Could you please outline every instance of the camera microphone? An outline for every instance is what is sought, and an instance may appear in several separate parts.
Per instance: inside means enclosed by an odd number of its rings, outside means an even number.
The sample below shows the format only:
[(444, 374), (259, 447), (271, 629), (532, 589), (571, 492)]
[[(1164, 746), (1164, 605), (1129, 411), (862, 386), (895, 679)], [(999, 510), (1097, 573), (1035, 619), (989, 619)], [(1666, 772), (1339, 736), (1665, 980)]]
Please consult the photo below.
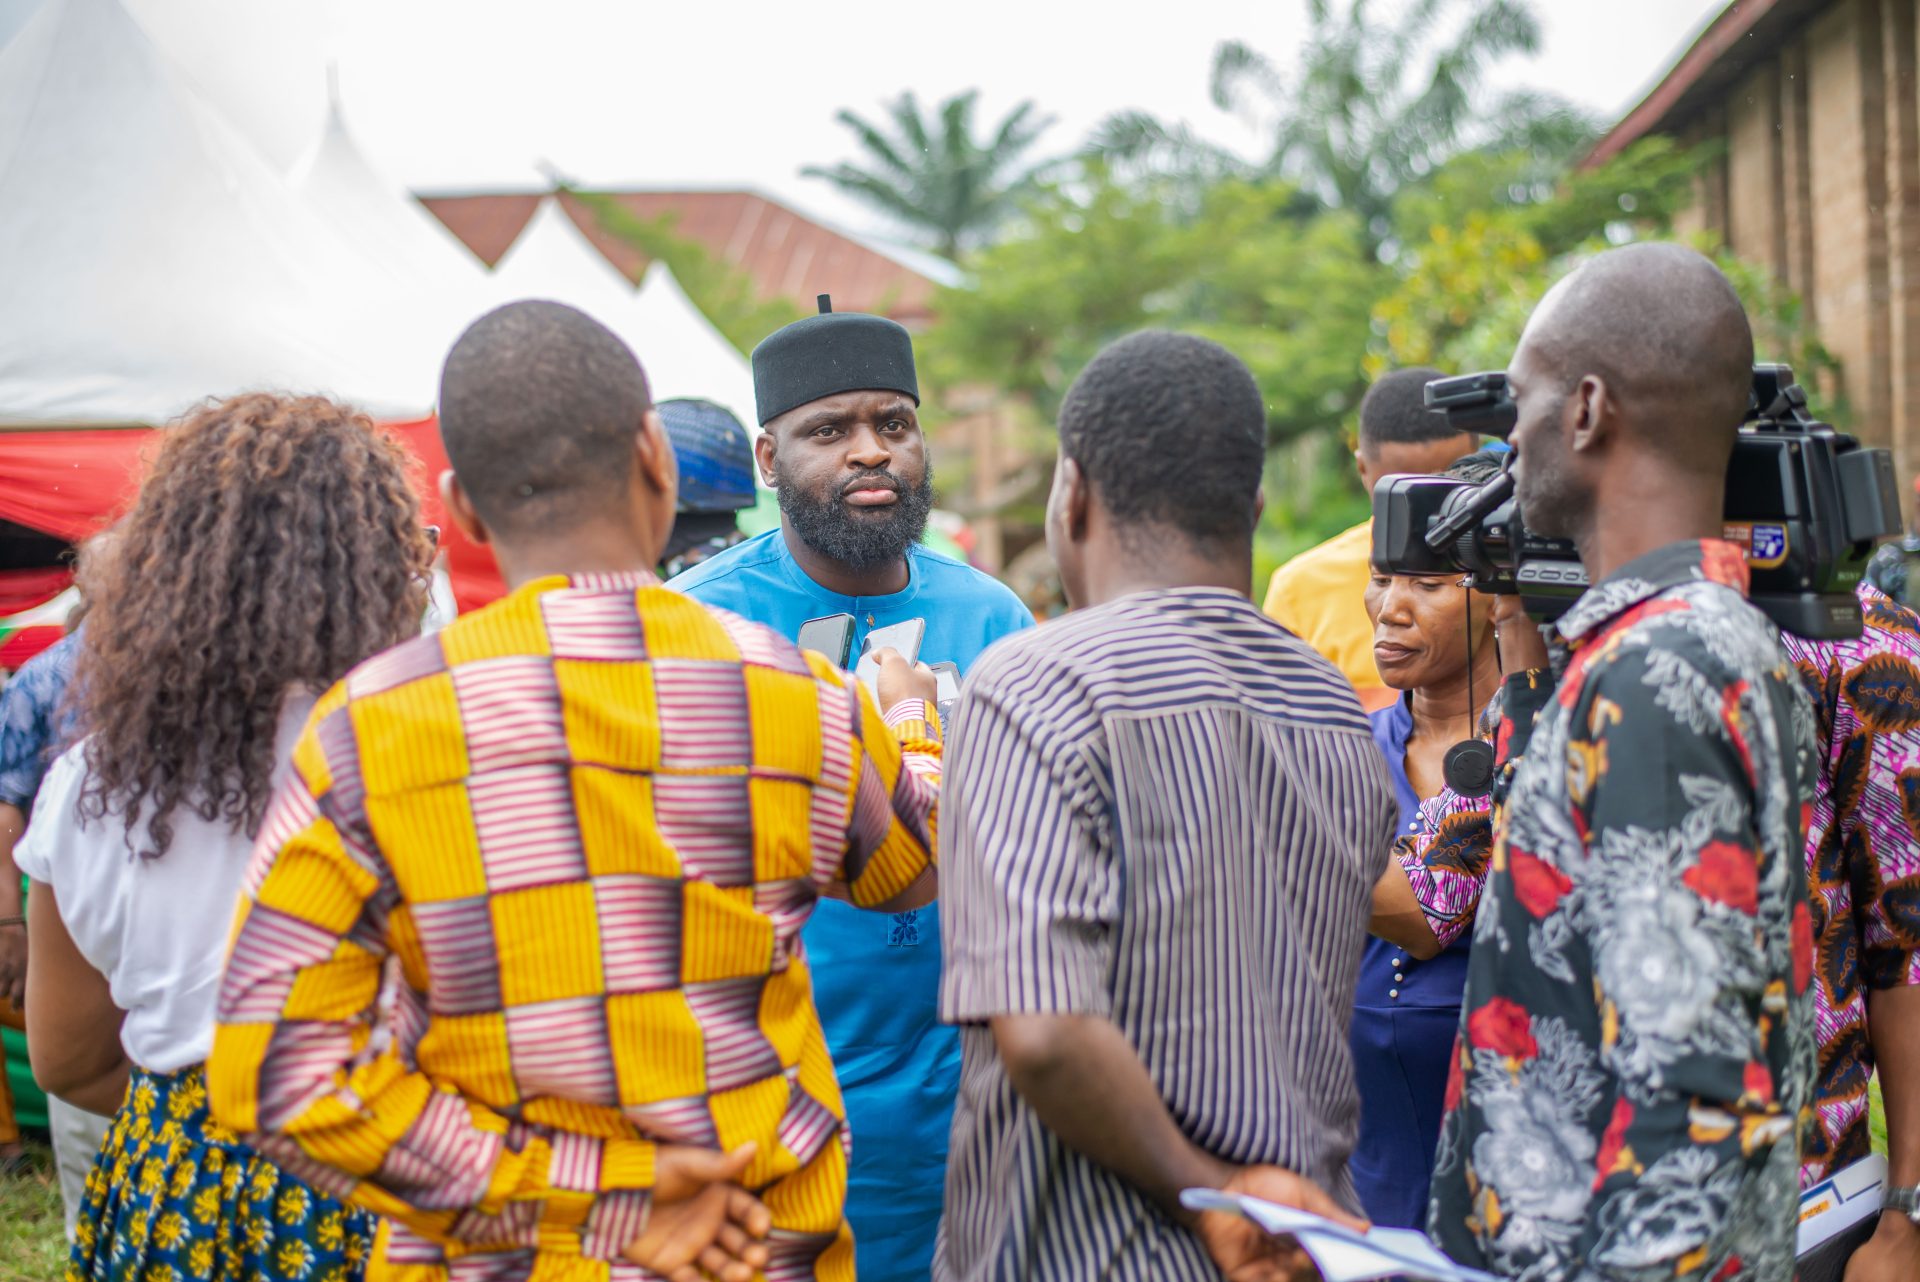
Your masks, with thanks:
[(1457, 743), (1447, 751), (1443, 760), (1443, 776), (1448, 788), (1457, 794), (1468, 797), (1482, 797), (1491, 792), (1494, 783), (1496, 759), (1494, 747), (1483, 740), (1472, 738)]

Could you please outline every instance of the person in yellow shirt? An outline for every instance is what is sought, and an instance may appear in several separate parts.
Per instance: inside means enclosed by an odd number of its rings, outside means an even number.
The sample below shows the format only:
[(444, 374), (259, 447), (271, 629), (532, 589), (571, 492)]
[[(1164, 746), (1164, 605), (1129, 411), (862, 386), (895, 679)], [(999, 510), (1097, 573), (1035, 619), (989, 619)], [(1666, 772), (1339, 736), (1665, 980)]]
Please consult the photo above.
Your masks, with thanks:
[[(1399, 695), (1383, 684), (1372, 657), (1373, 630), (1362, 601), (1370, 576), (1371, 518), (1291, 559), (1273, 572), (1263, 606), (1265, 614), (1303, 639), (1347, 675), (1368, 712), (1388, 705)], [(1361, 402), (1355, 462), (1361, 484), (1369, 496), (1380, 478), (1399, 473), (1439, 473), (1478, 446), (1474, 435), (1454, 431), (1443, 416), (1424, 405), (1424, 384), (1446, 376), (1436, 369), (1417, 367), (1387, 372), (1372, 385)]]
[(571, 307), (530, 300), (482, 316), (454, 345), (441, 380), (440, 428), (453, 469), (441, 483), (452, 520), (495, 552), (509, 595), (360, 665), (318, 699), (258, 839), (221, 987), (209, 1074), (214, 1115), (321, 1189), (383, 1217), (369, 1282), (599, 1282), (635, 1278), (853, 1282), (853, 1243), (844, 1212), (849, 1143), (842, 1097), (816, 1010), (801, 928), (825, 893), (883, 912), (922, 907), (932, 896), (940, 744), (933, 673), (884, 652), (877, 704), (862, 683), (771, 631), (663, 588), (653, 574), (676, 512), (674, 455), (637, 359), (609, 330)]

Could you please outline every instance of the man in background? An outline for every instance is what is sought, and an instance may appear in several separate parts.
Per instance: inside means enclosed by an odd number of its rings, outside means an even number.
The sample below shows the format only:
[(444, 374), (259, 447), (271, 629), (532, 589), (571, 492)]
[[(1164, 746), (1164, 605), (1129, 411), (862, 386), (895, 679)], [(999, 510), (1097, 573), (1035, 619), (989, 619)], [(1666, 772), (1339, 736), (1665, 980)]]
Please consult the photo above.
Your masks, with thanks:
[(1183, 1189), (1223, 1188), (1359, 1223), (1347, 1163), (1357, 1132), (1358, 1098), (1346, 1038), (1372, 887), (1383, 869), (1398, 813), (1386, 767), (1351, 689), (1327, 660), (1262, 616), (1249, 599), (1266, 425), (1262, 397), (1246, 366), (1219, 345), (1188, 335), (1146, 331), (1111, 345), (1082, 372), (1064, 401), (1046, 535), (1075, 614), (994, 647), (964, 690), (946, 782), (941, 878), (949, 914), (942, 1016), (961, 1025), (965, 1055), (936, 1278), (1151, 1278), (1165, 1282), (1253, 1282), (1296, 1276), (1292, 1248), (1237, 1217), (1184, 1209)]
[(657, 407), (673, 448), (680, 479), (676, 518), (662, 554), (661, 577), (671, 578), (744, 540), (738, 524), (739, 512), (753, 507), (757, 499), (753, 477), (754, 459), (750, 433), (730, 411), (706, 399), (676, 398), (660, 402)]
[[(1370, 575), (1371, 517), (1358, 525), (1293, 558), (1273, 572), (1263, 610), (1334, 663), (1351, 682), (1368, 712), (1391, 704), (1398, 694), (1384, 687), (1373, 660), (1373, 633), (1362, 600)], [(1453, 429), (1442, 414), (1428, 409), (1424, 402), (1425, 383), (1446, 376), (1433, 368), (1419, 367), (1386, 372), (1373, 384), (1361, 402), (1355, 462), (1361, 485), (1370, 497), (1379, 478), (1397, 473), (1439, 473), (1476, 448), (1476, 438)]]
[[(27, 947), (21, 877), (13, 862), (12, 852), (27, 828), (34, 801), (51, 760), (76, 732), (75, 711), (66, 697), (80, 646), (86, 603), (84, 598), (68, 621), (68, 635), (18, 668), (0, 691), (0, 1019), (18, 1031), (25, 990)], [(47, 1095), (48, 1124), (61, 1191), (67, 1233), (71, 1235), (85, 1191), (85, 1181), (110, 1120)], [(11, 1092), (6, 1082), (4, 1055), (0, 1055), (0, 1167), (19, 1152)], [(100, 534), (81, 550), (80, 576), (83, 592), (87, 549), (97, 550), (110, 535)]]
[(1814, 795), (1814, 718), (1770, 623), (1744, 599), (1749, 570), (1741, 549), (1722, 540), (1727, 465), (1752, 386), (1753, 338), (1737, 294), (1711, 261), (1682, 246), (1646, 244), (1600, 254), (1554, 287), (1533, 312), (1509, 368), (1517, 501), (1530, 531), (1573, 540), (1593, 586), (1551, 627), (1552, 652), (1514, 619), (1496, 622), (1507, 681), (1491, 812), (1451, 817), (1433, 835), (1459, 857), (1490, 849), (1433, 1182), (1429, 1230), (1455, 1260), (1513, 1278), (1694, 1278), (1746, 1282), (1789, 1277), (1794, 1265), (1800, 1128), (1813, 1123), (1812, 936), (1803, 827)]
[[(1012, 592), (992, 578), (919, 545), (932, 504), (932, 470), (917, 413), (919, 393), (911, 340), (904, 328), (880, 316), (826, 311), (782, 328), (752, 353), (758, 415), (765, 429), (754, 445), (762, 476), (779, 492), (782, 526), (722, 552), (675, 579), (669, 586), (794, 638), (805, 621), (826, 616), (852, 615), (851, 662), (872, 630), (917, 619), (926, 621), (920, 660), (955, 663), (963, 673), (992, 641), (1031, 625), (1031, 615)], [(961, 1064), (957, 1035), (937, 1020), (941, 932), (937, 904), (881, 918), (830, 900), (819, 905), (803, 932), (817, 1003), (846, 1101), (853, 1148), (848, 1204), (862, 1282), (925, 1282), (939, 1220), (949, 1124)]]

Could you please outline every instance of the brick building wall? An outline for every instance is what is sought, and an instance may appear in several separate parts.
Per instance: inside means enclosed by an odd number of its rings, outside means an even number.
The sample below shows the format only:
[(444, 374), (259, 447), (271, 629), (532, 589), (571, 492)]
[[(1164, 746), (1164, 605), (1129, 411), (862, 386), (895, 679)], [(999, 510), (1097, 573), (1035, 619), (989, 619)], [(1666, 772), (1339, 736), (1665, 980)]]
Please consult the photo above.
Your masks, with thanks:
[(1743, 258), (1767, 265), (1800, 295), (1822, 339), (1842, 363), (1837, 385), (1821, 388), (1825, 406), (1844, 407), (1843, 427), (1874, 443), (1891, 445), (1902, 477), (1920, 473), (1920, 84), (1920, 0), (1736, 0), (1712, 23), (1659, 87), (1595, 150), (1596, 161), (1650, 132), (1670, 133), (1686, 141), (1715, 143), (1719, 154), (1701, 173), (1696, 202), (1679, 220), (1679, 231), (1711, 230)]

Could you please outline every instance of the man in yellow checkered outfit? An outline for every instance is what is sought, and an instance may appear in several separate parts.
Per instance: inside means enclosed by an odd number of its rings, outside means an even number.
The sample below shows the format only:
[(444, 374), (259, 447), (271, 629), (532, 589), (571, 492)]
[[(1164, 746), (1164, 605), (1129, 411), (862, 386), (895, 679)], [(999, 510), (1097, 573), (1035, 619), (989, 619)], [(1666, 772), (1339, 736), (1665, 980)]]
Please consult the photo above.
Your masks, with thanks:
[(892, 657), (879, 684), (884, 716), (859, 683), (772, 632), (660, 588), (652, 576), (676, 510), (674, 459), (634, 354), (597, 322), (557, 303), (521, 302), (483, 316), (456, 342), (442, 374), (441, 431), (453, 469), (440, 483), (452, 519), (493, 550), (512, 591), (502, 600), (364, 664), (319, 700), (259, 839), (229, 957), (209, 1074), (215, 1114), (304, 1179), (386, 1217), (368, 1276), (423, 1282), (617, 1282), (655, 1277), (852, 1279), (852, 1239), (843, 1217), (848, 1152), (842, 1101), (813, 1004), (800, 929), (822, 892), (898, 912), (931, 899), (939, 740), (931, 673)]

